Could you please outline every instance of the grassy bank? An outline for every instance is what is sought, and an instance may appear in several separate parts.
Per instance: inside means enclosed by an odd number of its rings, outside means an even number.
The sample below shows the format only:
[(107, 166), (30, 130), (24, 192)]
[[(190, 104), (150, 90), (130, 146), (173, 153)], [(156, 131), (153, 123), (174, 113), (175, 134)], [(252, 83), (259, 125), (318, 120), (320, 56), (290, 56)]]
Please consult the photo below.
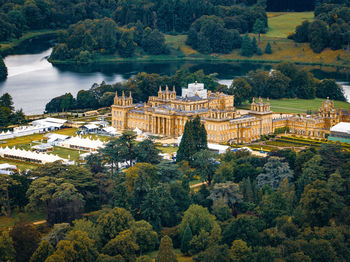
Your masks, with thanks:
[(17, 47), (22, 43), (27, 40), (36, 38), (41, 37), (47, 36), (48, 37), (52, 35), (54, 38), (55, 34), (56, 36), (57, 30), (40, 30), (36, 31), (31, 31), (24, 34), (19, 38), (10, 40), (11, 41), (0, 42), (0, 53), (1, 55), (5, 55), (9, 53), (15, 48)]
[[(166, 42), (171, 51), (169, 55), (150, 55), (144, 54), (140, 51), (137, 51), (135, 56), (130, 58), (121, 58), (118, 54), (110, 55), (98, 55), (90, 63), (105, 63), (128, 62), (151, 62), (174, 61), (200, 61), (223, 62), (245, 62), (268, 63), (277, 63), (285, 61), (290, 61), (304, 65), (325, 66), (350, 68), (350, 53), (342, 50), (338, 50), (334, 51), (329, 49), (324, 50), (321, 54), (317, 54), (312, 51), (308, 43), (295, 43), (294, 41), (287, 39), (287, 36), (294, 31), (296, 26), (300, 24), (305, 20), (313, 21), (313, 12), (301, 12), (275, 13), (268, 13), (269, 19), (269, 29), (267, 33), (261, 36), (260, 48), (264, 50), (268, 42), (270, 42), (274, 54), (264, 54), (260, 56), (256, 55), (249, 57), (240, 56), (240, 50), (235, 50), (228, 54), (201, 54), (186, 44), (187, 35), (165, 35)], [(76, 62), (72, 60), (60, 61), (52, 60), (52, 64), (71, 64)]]
[[(317, 54), (312, 51), (308, 43), (296, 43), (291, 40), (283, 38), (264, 35), (261, 36), (260, 48), (263, 50), (269, 41), (271, 43), (273, 54), (264, 54), (260, 56), (256, 55), (249, 57), (240, 56), (240, 50), (235, 50), (228, 54), (200, 54), (189, 46), (185, 44), (186, 39), (186, 35), (182, 35), (174, 36), (166, 35), (166, 42), (170, 47), (171, 51), (169, 55), (152, 55), (140, 54), (136, 56), (128, 58), (123, 58), (116, 54), (112, 55), (97, 55), (90, 63), (105, 63), (128, 62), (151, 62), (174, 61), (199, 61), (222, 62), (245, 62), (268, 63), (279, 63), (285, 61), (289, 61), (304, 65), (326, 66), (350, 68), (350, 53), (342, 50), (338, 50), (334, 51), (329, 49), (324, 50), (321, 54)], [(77, 62), (73, 60), (49, 60), (54, 64), (74, 64)]]
[[(305, 113), (309, 110), (316, 111), (322, 106), (322, 102), (326, 99), (317, 98), (315, 99), (308, 100), (304, 99), (270, 99), (271, 109), (273, 112), (280, 113)], [(335, 101), (335, 107), (338, 108), (346, 109), (350, 109), (350, 103), (339, 101)], [(251, 104), (247, 103), (239, 107), (239, 108), (244, 109), (250, 109), (250, 105)]]

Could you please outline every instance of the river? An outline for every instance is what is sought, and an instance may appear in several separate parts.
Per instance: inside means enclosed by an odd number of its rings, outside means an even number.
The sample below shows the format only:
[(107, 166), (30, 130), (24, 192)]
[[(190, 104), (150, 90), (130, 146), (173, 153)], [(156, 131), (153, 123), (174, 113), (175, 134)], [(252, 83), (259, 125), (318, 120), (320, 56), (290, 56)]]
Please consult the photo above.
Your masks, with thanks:
[[(95, 83), (100, 83), (104, 81), (107, 83), (114, 83), (126, 80), (140, 72), (167, 74), (172, 74), (177, 70), (183, 67), (187, 67), (192, 71), (203, 69), (207, 74), (217, 73), (217, 77), (220, 83), (229, 85), (234, 77), (244, 75), (251, 70), (255, 70), (259, 68), (270, 69), (272, 65), (251, 63), (216, 63), (200, 62), (196, 63), (190, 62), (136, 63), (120, 63), (104, 65), (66, 66), (54, 66), (47, 61), (47, 57), (51, 54), (52, 49), (47, 41), (45, 43), (32, 41), (32, 42), (18, 50), (15, 55), (8, 55), (4, 60), (8, 70), (8, 79), (0, 83), (0, 95), (7, 92), (12, 96), (16, 109), (22, 108), (26, 114), (36, 114), (43, 113), (45, 106), (52, 98), (70, 92), (74, 97), (80, 89), (88, 89)], [(346, 95), (350, 100), (350, 92), (349, 73), (316, 69), (311, 70), (317, 78), (333, 78), (343, 85)]]

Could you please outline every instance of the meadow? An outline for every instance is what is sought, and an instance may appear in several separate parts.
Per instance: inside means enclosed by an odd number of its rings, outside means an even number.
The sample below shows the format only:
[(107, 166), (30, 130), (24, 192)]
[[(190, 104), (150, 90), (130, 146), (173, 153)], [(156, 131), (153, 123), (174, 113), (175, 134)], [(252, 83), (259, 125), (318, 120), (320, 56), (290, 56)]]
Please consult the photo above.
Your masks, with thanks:
[[(314, 111), (312, 112), (318, 111), (318, 109), (322, 106), (322, 102), (326, 99), (318, 98), (314, 98), (316, 99), (309, 99), (311, 100), (303, 99), (270, 99), (271, 109), (273, 112), (280, 113), (301, 113), (299, 114), (305, 113), (309, 110)], [(346, 109), (350, 109), (350, 103), (338, 101), (334, 101), (335, 107), (338, 108)], [(244, 109), (250, 109), (250, 104), (247, 102), (239, 107), (239, 108)]]

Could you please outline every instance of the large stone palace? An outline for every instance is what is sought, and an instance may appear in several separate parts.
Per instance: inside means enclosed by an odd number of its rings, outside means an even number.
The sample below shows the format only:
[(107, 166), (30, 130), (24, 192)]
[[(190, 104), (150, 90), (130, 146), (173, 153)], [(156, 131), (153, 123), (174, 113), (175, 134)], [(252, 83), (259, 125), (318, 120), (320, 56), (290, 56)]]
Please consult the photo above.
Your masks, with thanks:
[(182, 88), (182, 96), (177, 96), (174, 88), (170, 91), (167, 85), (163, 91), (160, 86), (158, 96), (151, 96), (147, 103), (133, 103), (133, 99), (131, 93), (127, 96), (123, 92), (121, 96), (116, 95), (112, 107), (112, 125), (119, 131), (139, 129), (144, 132), (176, 138), (182, 135), (186, 122), (198, 115), (206, 128), (208, 137), (208, 142), (217, 143), (223, 143), (227, 142), (236, 143), (247, 143), (260, 139), (261, 135), (265, 135), (273, 133), (276, 128), (288, 127), (290, 133), (314, 137), (325, 137), (329, 132), (330, 127), (342, 121), (350, 122), (350, 111), (345, 111), (334, 108), (334, 103), (328, 99), (324, 102), (317, 115), (294, 115), (282, 116), (273, 113), (270, 109), (270, 104), (268, 98), (265, 102), (260, 98), (257, 100), (253, 99), (250, 110), (243, 113), (235, 109), (234, 104), (234, 96), (218, 92), (212, 92), (205, 89), (204, 84), (196, 82), (188, 85), (188, 88)]

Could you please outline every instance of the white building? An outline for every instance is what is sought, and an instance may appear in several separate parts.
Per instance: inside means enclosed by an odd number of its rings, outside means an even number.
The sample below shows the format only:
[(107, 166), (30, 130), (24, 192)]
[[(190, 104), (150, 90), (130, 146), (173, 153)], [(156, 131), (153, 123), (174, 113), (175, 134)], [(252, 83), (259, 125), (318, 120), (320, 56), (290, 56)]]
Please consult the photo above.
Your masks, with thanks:
[(203, 99), (207, 99), (208, 98), (207, 89), (204, 88), (204, 84), (202, 83), (197, 83), (197, 81), (194, 83), (188, 84), (188, 88), (182, 88), (182, 96), (183, 98), (188, 97), (192, 97), (197, 96)]

